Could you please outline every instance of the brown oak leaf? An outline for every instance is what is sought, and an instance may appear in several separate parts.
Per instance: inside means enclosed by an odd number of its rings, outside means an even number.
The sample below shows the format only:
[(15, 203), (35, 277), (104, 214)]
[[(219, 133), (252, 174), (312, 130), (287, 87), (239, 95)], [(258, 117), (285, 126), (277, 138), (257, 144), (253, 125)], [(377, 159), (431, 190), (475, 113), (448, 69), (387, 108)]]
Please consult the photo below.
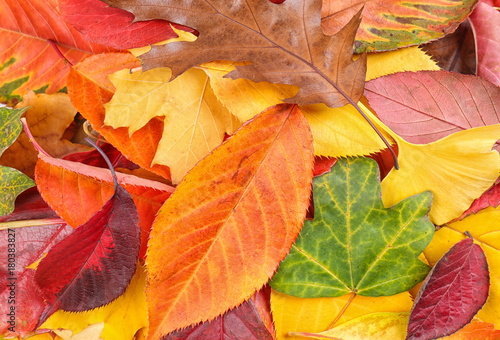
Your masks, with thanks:
[(251, 65), (239, 66), (227, 76), (233, 79), (244, 78), (257, 82), (264, 81), (296, 85), (300, 87), (298, 95), (286, 101), (302, 104), (324, 103), (331, 107), (343, 106), (348, 103), (342, 92), (355, 101), (362, 96), (366, 67), (366, 55), (353, 62), (352, 55), (354, 38), (360, 22), (360, 11), (336, 36), (326, 36), (321, 29), (321, 0), (293, 0), (278, 4), (260, 0), (201, 0), (180, 2), (176, 0), (151, 0), (139, 2), (128, 0), (105, 0), (109, 5), (131, 11), (138, 20), (164, 19), (194, 28), (200, 33), (198, 39), (193, 43), (179, 42), (153, 47), (152, 51), (142, 56), (144, 70), (166, 66), (172, 68), (172, 80), (191, 67), (213, 60), (250, 61)]

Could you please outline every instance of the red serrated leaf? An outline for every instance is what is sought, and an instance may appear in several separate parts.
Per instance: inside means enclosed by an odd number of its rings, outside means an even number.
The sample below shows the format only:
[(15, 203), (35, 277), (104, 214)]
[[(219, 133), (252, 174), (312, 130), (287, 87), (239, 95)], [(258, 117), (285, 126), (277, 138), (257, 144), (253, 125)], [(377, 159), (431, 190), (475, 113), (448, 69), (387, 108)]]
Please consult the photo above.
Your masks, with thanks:
[(497, 207), (500, 203), (500, 183), (497, 183), (489, 189), (483, 193), (480, 197), (473, 201), (469, 209), (466, 210), (459, 219), (460, 220), (464, 218), (468, 215), (477, 213), (477, 212), (490, 206), (493, 207)]
[[(41, 293), (34, 280), (35, 271), (26, 267), (39, 259), (48, 250), (65, 237), (73, 232), (71, 227), (64, 223), (60, 224), (26, 227), (8, 230), (0, 230), (0, 252), (8, 255), (9, 243), (15, 244), (15, 258), (14, 267), (8, 265), (8, 257), (3, 255), (0, 259), (0, 306), (0, 312), (4, 317), (5, 322), (1, 323), (0, 334), (9, 337), (19, 336), (23, 337), (34, 331), (37, 321), (45, 306)], [(0, 222), (8, 222), (32, 219), (42, 219), (58, 217), (43, 201), (35, 189), (21, 194), (16, 201), (16, 209), (12, 214), (0, 217)], [(15, 307), (13, 324), (7, 322), (12, 320), (9, 315), (11, 306)], [(8, 285), (14, 281), (15, 290), (10, 290)], [(14, 242), (8, 242), (8, 234), (13, 235)], [(14, 326), (15, 333), (7, 330), (10, 326)], [(13, 269), (14, 275), (10, 275), (9, 270)], [(9, 303), (9, 299), (16, 302)], [(9, 279), (13, 277), (17, 280)]]
[(407, 339), (433, 339), (449, 335), (457, 331), (470, 322), (475, 314), (482, 308), (488, 297), (490, 281), (487, 261), (483, 251), (479, 245), (474, 244), (472, 238), (468, 238), (457, 243), (438, 261), (425, 280), (415, 300), (409, 319)]
[(146, 46), (169, 39), (178, 37), (172, 29), (171, 25), (178, 29), (190, 32), (197, 32), (192, 29), (187, 27), (171, 23), (165, 20), (153, 20), (133, 22), (135, 16), (129, 12), (116, 8), (111, 7), (99, 0), (60, 0), (59, 5), (59, 9), (65, 21), (70, 24), (77, 30), (85, 36), (89, 41), (122, 50)]
[(238, 340), (242, 339), (249, 340), (272, 340), (273, 338), (263, 323), (255, 306), (252, 300), (248, 300), (236, 308), (229, 311), (223, 315), (218, 317), (212, 321), (189, 327), (183, 330), (173, 332), (162, 338), (162, 340), (187, 340), (210, 339)]
[(82, 311), (92, 309), (107, 304), (123, 294), (135, 271), (139, 255), (141, 234), (139, 224), (139, 217), (133, 200), (129, 193), (118, 184), (115, 176), (115, 192), (102, 208), (88, 221), (76, 229), (74, 233), (56, 245), (39, 264), (34, 278), (41, 288), (49, 305), (44, 311), (39, 321), (40, 325), (53, 313), (58, 309), (69, 311)]

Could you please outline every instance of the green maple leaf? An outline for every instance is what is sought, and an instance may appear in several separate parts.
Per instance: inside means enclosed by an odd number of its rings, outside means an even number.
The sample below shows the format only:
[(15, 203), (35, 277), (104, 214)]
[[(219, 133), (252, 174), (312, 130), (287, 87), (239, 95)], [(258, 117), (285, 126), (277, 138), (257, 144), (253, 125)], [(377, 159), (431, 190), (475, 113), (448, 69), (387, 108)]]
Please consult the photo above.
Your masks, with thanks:
[[(0, 166), (0, 216), (10, 214), (14, 209), (14, 203), (17, 196), (25, 190), (35, 185), (35, 182), (18, 170), (8, 167)], [(19, 109), (12, 109), (0, 107), (0, 156), (18, 137), (22, 129), (22, 125), (20, 121), (21, 116), (27, 108)]]
[(382, 203), (378, 167), (372, 159), (340, 159), (330, 172), (314, 179), (313, 185), (315, 216), (313, 221), (306, 221), (300, 234), (287, 257), (283, 261), (271, 281), (271, 286), (282, 293), (304, 298), (319, 297), (336, 297), (353, 292), (365, 296), (388, 296), (406, 291), (425, 278), (430, 268), (419, 260), (418, 256), (431, 241), (435, 228), (428, 218), (432, 197), (431, 192), (424, 192), (408, 198), (392, 207), (386, 209)]

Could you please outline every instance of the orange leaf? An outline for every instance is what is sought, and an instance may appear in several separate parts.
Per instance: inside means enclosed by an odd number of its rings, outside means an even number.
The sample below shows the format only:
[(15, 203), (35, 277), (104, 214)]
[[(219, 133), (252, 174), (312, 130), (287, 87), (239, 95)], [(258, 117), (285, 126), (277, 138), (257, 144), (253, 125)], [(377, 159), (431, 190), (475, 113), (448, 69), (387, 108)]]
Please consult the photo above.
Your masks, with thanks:
[(69, 67), (50, 45), (48, 40), (53, 40), (67, 60), (74, 63), (93, 53), (101, 53), (111, 49), (100, 45), (90, 43), (78, 32), (71, 26), (66, 24), (56, 10), (57, 0), (4, 0), (1, 3), (0, 20), (0, 75), (2, 91), (0, 95), (0, 102), (6, 101), (12, 104), (20, 100), (27, 88), (34, 90), (42, 89), (47, 93), (55, 93), (64, 87)]
[(473, 321), (457, 332), (451, 335), (446, 337), (440, 338), (440, 340), (473, 340), (477, 339), (488, 340), (500, 339), (500, 330), (494, 329), (494, 324), (489, 323), (480, 321)]
[(151, 165), (163, 132), (163, 120), (156, 118), (150, 121), (142, 128), (129, 137), (128, 127), (115, 129), (104, 125), (105, 110), (103, 105), (109, 101), (114, 94), (115, 88), (106, 76), (125, 68), (132, 68), (140, 66), (140, 61), (127, 51), (118, 53), (108, 53), (91, 56), (73, 67), (70, 72), (67, 80), (68, 93), (73, 104), (84, 117), (88, 120), (92, 127), (118, 149), (126, 157), (142, 167), (170, 180), (170, 169), (163, 165)]
[(187, 175), (161, 209), (153, 225), (147, 256), (148, 282), (146, 293), (148, 299), (150, 320), (149, 339), (156, 339), (174, 330), (202, 321), (209, 320), (238, 305), (266, 283), (288, 251), (300, 230), (308, 207), (311, 188), (313, 163), (312, 136), (303, 114), (296, 105), (280, 104), (269, 109), (248, 122), (229, 139), (196, 165)]
[[(40, 154), (35, 170), (35, 180), (39, 191), (43, 198), (58, 215), (74, 228), (88, 221), (106, 202), (114, 194), (113, 183), (110, 171), (106, 169), (94, 167), (83, 164), (48, 157)], [(141, 230), (141, 246), (140, 257), (144, 256), (150, 229), (155, 215), (161, 206), (171, 193), (173, 188), (161, 183), (143, 179), (134, 176), (117, 173), (118, 182), (131, 194), (138, 211)]]

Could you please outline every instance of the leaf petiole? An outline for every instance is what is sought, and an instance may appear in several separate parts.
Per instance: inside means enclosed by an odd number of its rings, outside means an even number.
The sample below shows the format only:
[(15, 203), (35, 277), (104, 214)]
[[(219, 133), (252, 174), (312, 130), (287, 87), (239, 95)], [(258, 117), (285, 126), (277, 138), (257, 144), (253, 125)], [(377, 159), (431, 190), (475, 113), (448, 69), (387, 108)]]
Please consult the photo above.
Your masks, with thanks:
[(0, 230), (5, 230), (11, 228), (17, 228), (48, 225), (66, 224), (66, 223), (63, 219), (59, 218), (53, 218), (51, 219), (40, 219), (26, 220), (16, 221), (4, 222), (0, 223)]

